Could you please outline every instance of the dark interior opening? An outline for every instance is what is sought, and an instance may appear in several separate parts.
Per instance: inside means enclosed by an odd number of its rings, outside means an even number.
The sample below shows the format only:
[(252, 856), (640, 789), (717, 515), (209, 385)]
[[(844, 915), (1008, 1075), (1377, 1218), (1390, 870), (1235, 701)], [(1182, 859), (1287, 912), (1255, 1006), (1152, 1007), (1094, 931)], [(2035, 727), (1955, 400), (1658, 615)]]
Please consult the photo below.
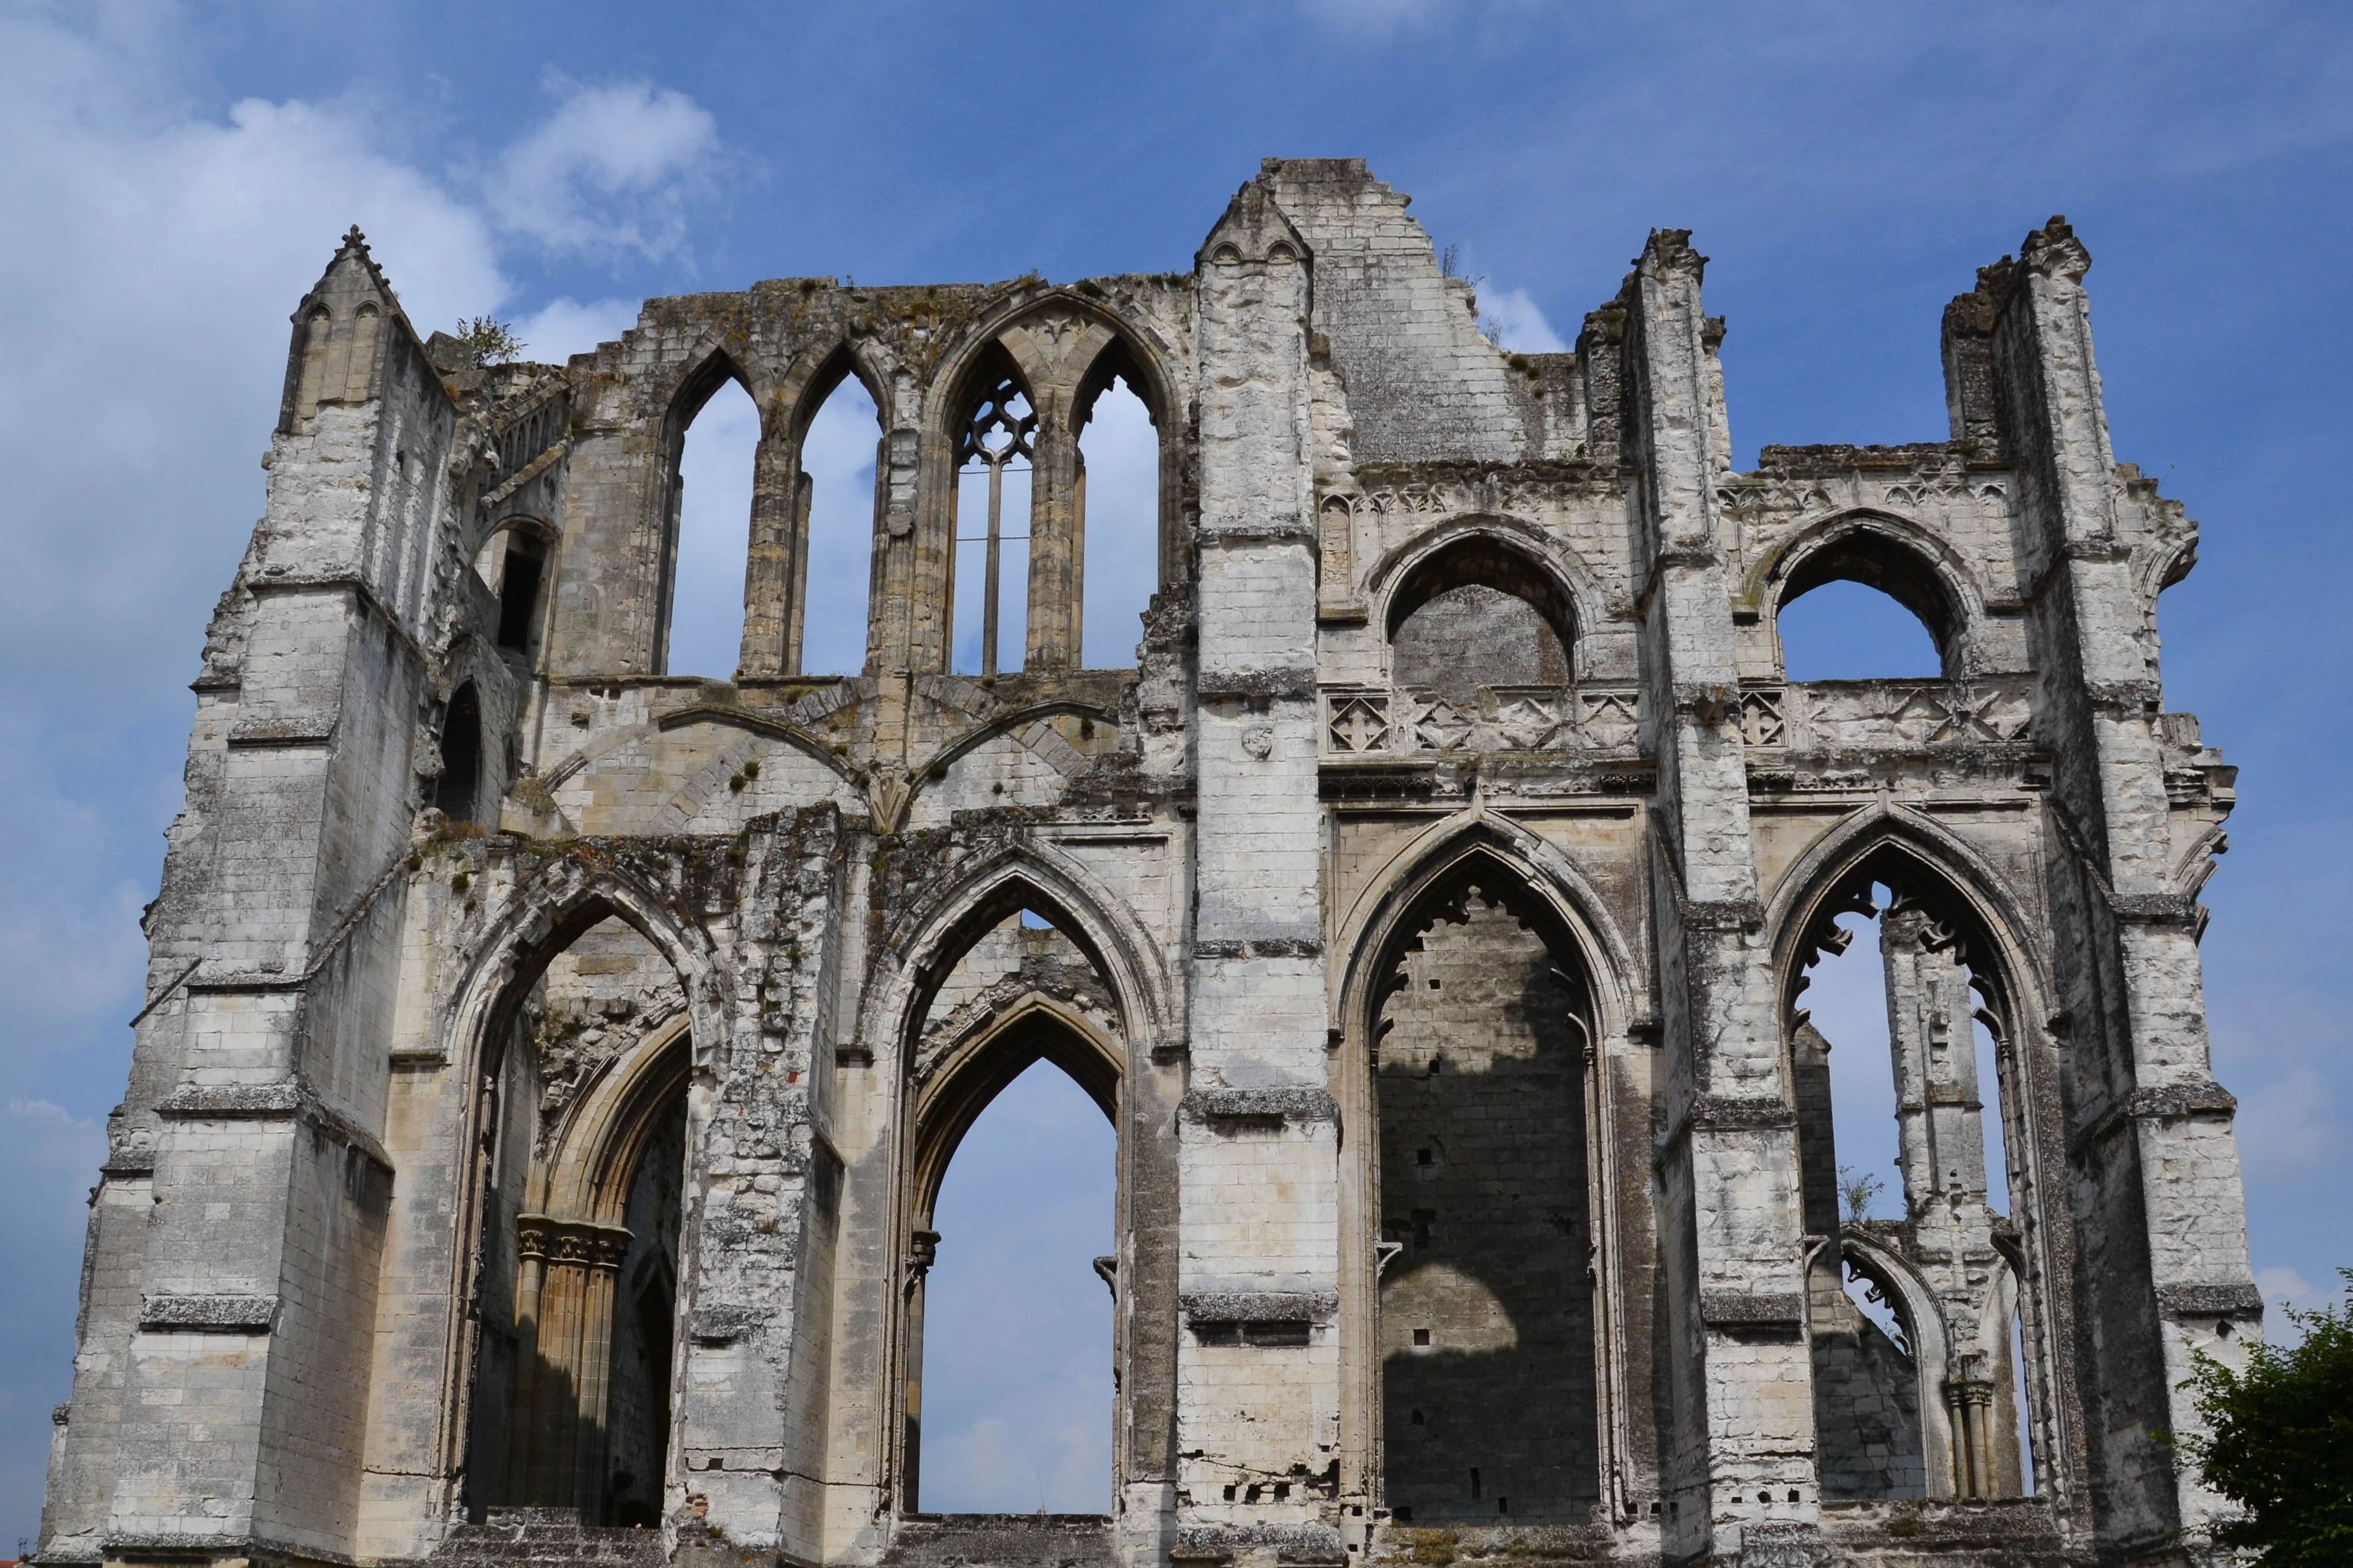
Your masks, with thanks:
[(1379, 1118), (1382, 1237), (1397, 1248), (1379, 1281), (1387, 1499), (1396, 1517), (1439, 1524), (1493, 1519), (1505, 1497), (1518, 1523), (1568, 1524), (1586, 1521), (1599, 1497), (1594, 1311), (1585, 1123), (1586, 988), (1564, 946), (1476, 885), (1434, 900), (1422, 927), (1393, 957), (1374, 1075)]
[(458, 689), (448, 702), (440, 740), (442, 771), (437, 785), (434, 805), (453, 821), (477, 820), (483, 745), (480, 700), (475, 686), (470, 681)]
[(516, 538), (508, 545), (501, 574), (501, 607), (497, 638), (499, 647), (520, 652), (529, 651), (544, 563), (540, 552)]

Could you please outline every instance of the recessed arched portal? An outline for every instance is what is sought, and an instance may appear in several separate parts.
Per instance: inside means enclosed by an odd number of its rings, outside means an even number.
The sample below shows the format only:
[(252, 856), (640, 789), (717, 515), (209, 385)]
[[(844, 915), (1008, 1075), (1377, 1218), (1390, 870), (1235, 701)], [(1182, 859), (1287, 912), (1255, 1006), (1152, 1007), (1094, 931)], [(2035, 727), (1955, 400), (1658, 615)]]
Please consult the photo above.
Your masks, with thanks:
[(1097, 963), (1050, 920), (1027, 908), (985, 919), (930, 995), (914, 1055), (913, 1137), (908, 1191), (910, 1276), (903, 1303), (902, 1506), (913, 1512), (1109, 1512), (1112, 1495), (1119, 1123), (1124, 1061), (1117, 1005)]
[(1806, 1232), (1825, 1239), (1811, 1255), (1808, 1305), (1821, 1490), (1826, 1500), (2010, 1498), (2033, 1491), (2034, 1314), (2019, 1284), (2036, 1207), (2017, 1082), (2017, 984), (1984, 913), (1924, 857), (1891, 839), (1831, 872), (1785, 957), (1785, 1038), (1798, 1134)]
[(1377, 1326), (1384, 1497), (1395, 1519), (1414, 1524), (1583, 1523), (1600, 1499), (1595, 1247), (1589, 1138), (1594, 1009), (1588, 981), (1567, 932), (1503, 867), (1472, 860), (1421, 896), (1396, 925), (1377, 964), (1370, 1083), (1377, 1118)]
[(685, 1199), (691, 1035), (683, 989), (670, 957), (638, 928), (599, 902), (578, 909), (519, 970), (492, 1016), (480, 1059), (474, 1178), (476, 1342), (472, 1357), (464, 1495), (471, 1518), (497, 1506), (570, 1508), (589, 1523), (657, 1524), (670, 1462), (676, 1304)]

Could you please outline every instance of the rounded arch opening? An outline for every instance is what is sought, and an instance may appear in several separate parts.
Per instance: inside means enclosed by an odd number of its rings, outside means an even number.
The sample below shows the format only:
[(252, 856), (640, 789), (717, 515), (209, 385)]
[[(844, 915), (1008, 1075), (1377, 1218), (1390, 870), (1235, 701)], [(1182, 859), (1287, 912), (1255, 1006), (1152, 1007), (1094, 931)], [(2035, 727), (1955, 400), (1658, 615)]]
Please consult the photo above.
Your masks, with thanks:
[(1774, 626), (1786, 678), (1792, 680), (1947, 678), (1961, 673), (1968, 616), (1963, 596), (1926, 547), (1883, 519), (1852, 518), (1797, 546), (1772, 567)]
[(1601, 1497), (1594, 1094), (1596, 1001), (1581, 947), (1552, 906), (1498, 860), (1473, 854), (1419, 891), (1382, 935), (1366, 992), (1368, 1077), (1375, 1131), (1374, 1342), (1382, 1494), (1395, 1519), (1413, 1524), (1577, 1524), (1590, 1518)]
[(1490, 534), (1474, 533), (1454, 541), (1411, 566), (1389, 595), (1385, 619), (1394, 685), (1431, 691), (1459, 704), (1474, 699), (1482, 687), (1562, 686), (1571, 681), (1577, 623), (1573, 599), (1566, 584), (1536, 558)]

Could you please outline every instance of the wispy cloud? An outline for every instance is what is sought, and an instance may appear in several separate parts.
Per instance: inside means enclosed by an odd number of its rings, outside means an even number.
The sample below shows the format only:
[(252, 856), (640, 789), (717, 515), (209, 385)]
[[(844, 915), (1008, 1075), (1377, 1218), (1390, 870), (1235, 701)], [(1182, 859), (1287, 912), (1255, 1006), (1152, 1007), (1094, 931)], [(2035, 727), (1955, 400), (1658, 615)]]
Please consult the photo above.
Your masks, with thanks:
[(1570, 346), (1553, 327), (1537, 303), (1525, 289), (1481, 289), (1479, 300), (1484, 324), (1491, 324), (1500, 346), (1508, 350), (1531, 353), (1564, 352)]
[(583, 85), (551, 70), (543, 86), (556, 102), (546, 118), (498, 155), (482, 180), (485, 216), (498, 227), (567, 253), (635, 253), (653, 259), (670, 257), (684, 247), (690, 202), (706, 191), (721, 146), (712, 116), (685, 94), (642, 80)]
[[(206, 619), (262, 504), (260, 456), (280, 397), (290, 311), (353, 222), (365, 229), (421, 331), (509, 304), (516, 247), (676, 255), (700, 165), (718, 146), (710, 116), (682, 94), (646, 83), (551, 86), (547, 115), (483, 159), (495, 185), (438, 171), (364, 95), (197, 102), (187, 83), (191, 21), (153, 0), (111, 0), (102, 6), (0, 6), (0, 535), (9, 542), (9, 570), (0, 579), (0, 790), (11, 805), (0, 833), (0, 1090), (16, 1089), (0, 1123), (17, 1191), (0, 1227), (17, 1307), (0, 1354), (0, 1523), (28, 1530), (37, 1515), (49, 1406), (66, 1395), (84, 1193), (103, 1153), (100, 1124), (59, 1104), (103, 1107), (119, 1094), (146, 959), (137, 921), (161, 866), (161, 832), (178, 807), (187, 696)], [(558, 358), (627, 326), (636, 307), (562, 300), (524, 318), (538, 353)]]

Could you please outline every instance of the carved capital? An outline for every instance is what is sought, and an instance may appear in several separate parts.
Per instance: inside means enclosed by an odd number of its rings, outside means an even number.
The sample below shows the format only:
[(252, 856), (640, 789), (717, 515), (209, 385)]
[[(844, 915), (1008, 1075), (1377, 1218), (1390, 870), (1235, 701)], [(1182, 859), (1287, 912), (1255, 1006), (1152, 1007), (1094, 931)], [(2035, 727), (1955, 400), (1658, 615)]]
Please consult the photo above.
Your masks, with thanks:
[(585, 1221), (561, 1220), (543, 1215), (522, 1215), (518, 1218), (518, 1249), (521, 1256), (547, 1263), (617, 1271), (627, 1258), (633, 1237), (628, 1229)]

